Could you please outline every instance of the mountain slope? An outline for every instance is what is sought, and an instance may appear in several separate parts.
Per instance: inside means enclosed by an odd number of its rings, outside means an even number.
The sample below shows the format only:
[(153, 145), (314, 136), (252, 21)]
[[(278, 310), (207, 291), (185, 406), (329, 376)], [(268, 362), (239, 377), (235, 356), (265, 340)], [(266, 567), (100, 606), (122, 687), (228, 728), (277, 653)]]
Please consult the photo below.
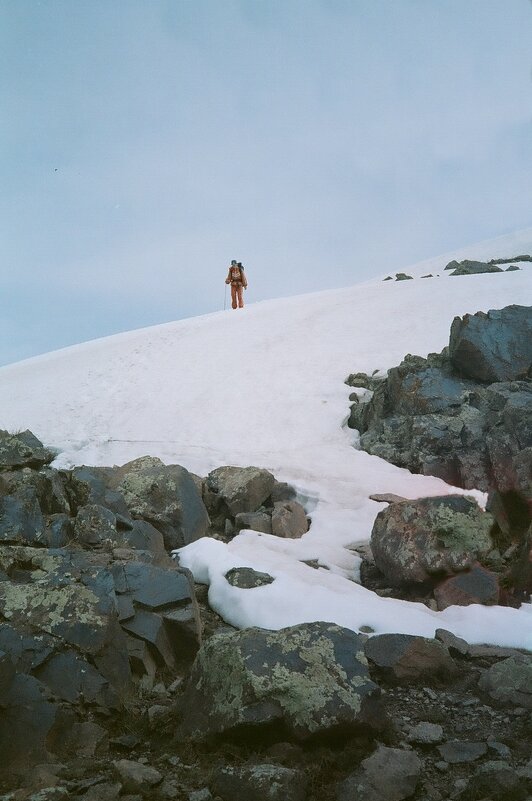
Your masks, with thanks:
[[(279, 479), (293, 482), (312, 514), (312, 528), (301, 541), (288, 541), (251, 532), (238, 536), (227, 546), (208, 539), (189, 546), (181, 556), (200, 579), (210, 583), (210, 601), (231, 623), (276, 628), (304, 620), (327, 619), (355, 628), (369, 624), (377, 631), (404, 631), (431, 635), (437, 627), (450, 628), (471, 642), (488, 641), (532, 647), (532, 608), (453, 607), (437, 614), (423, 606), (379, 598), (346, 578), (356, 572), (359, 558), (346, 546), (367, 539), (380, 505), (367, 498), (373, 492), (393, 492), (408, 497), (449, 493), (453, 489), (436, 478), (415, 476), (355, 449), (356, 435), (341, 426), (348, 412), (349, 389), (343, 381), (350, 372), (384, 370), (398, 363), (407, 352), (425, 355), (446, 345), (453, 316), (518, 303), (532, 306), (532, 263), (518, 272), (457, 277), (442, 272), (447, 260), (444, 256), (429, 268), (440, 277), (400, 282), (371, 281), (350, 288), (255, 304), (238, 311), (223, 312), (107, 338), (42, 356), (0, 369), (0, 426), (10, 429), (29, 428), (47, 444), (60, 449), (55, 465), (118, 464), (147, 453), (184, 466), (202, 475), (220, 464), (255, 465), (271, 469)], [(247, 564), (277, 576), (275, 583), (248, 594), (225, 583), (223, 571), (237, 564)], [(493, 245), (482, 244), (483, 258), (532, 253), (532, 230)], [(312, 570), (301, 559), (316, 559), (329, 570)], [(428, 270), (426, 262), (411, 271), (419, 276)], [(475, 256), (471, 249), (454, 257)]]

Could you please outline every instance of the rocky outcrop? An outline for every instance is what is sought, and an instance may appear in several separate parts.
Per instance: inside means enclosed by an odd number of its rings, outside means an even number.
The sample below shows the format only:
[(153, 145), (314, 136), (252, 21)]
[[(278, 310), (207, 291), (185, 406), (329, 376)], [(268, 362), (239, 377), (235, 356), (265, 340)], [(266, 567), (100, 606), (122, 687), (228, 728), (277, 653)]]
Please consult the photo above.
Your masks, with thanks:
[[(500, 312), (456, 318), (452, 328), (452, 357), (446, 348), (440, 355), (432, 354), (426, 359), (408, 355), (398, 367), (390, 369), (387, 379), (376, 387), (371, 398), (353, 405), (348, 425), (359, 430), (361, 448), (414, 472), (439, 476), (455, 486), (485, 490), (495, 489), (522, 493), (526, 497), (532, 497), (532, 382), (526, 378), (516, 380), (517, 376), (527, 376), (531, 366), (532, 307), (508, 307)], [(487, 383), (478, 381), (479, 369), (484, 377), (510, 375), (510, 380)], [(472, 366), (467, 353), (478, 353), (479, 366)]]
[(194, 740), (203, 740), (219, 735), (236, 738), (252, 731), (268, 739), (273, 733), (299, 741), (340, 731), (351, 732), (364, 726), (375, 729), (383, 724), (378, 701), (379, 689), (370, 678), (361, 637), (348, 630), (325, 622), (300, 625), (274, 632), (252, 628), (233, 634), (216, 637), (204, 644), (198, 653), (180, 704), (181, 723), (178, 729), (178, 736)]
[(465, 260), (458, 262), (453, 260), (445, 266), (444, 270), (453, 270), (450, 274), (452, 276), (456, 276), (478, 274), (487, 273), (504, 272), (501, 268), (492, 263), (470, 260)]
[(531, 377), (532, 359), (532, 308), (514, 305), (500, 310), (493, 310), (486, 313), (478, 312), (473, 315), (467, 314), (462, 318), (458, 317), (454, 319), (450, 330), (449, 355), (452, 364), (457, 373), (471, 379), (486, 383), (509, 382)]

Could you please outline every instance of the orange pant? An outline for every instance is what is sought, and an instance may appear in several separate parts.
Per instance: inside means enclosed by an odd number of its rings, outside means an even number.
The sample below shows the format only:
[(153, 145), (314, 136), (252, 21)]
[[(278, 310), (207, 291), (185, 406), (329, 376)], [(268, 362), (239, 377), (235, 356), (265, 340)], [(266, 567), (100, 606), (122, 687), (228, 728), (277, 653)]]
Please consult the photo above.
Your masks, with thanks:
[(242, 284), (235, 284), (231, 283), (231, 292), (232, 308), (235, 309), (238, 307), (241, 308), (244, 306), (243, 297), (243, 288)]

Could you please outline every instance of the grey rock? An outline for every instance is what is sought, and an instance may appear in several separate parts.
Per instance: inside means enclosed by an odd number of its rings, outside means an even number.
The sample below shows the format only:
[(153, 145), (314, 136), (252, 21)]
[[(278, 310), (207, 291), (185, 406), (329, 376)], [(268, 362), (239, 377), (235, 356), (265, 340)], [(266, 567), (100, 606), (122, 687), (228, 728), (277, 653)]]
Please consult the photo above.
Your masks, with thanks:
[(255, 531), (270, 534), (272, 533), (272, 524), (271, 515), (265, 512), (258, 511), (256, 512), (247, 512), (240, 513), (235, 516), (235, 521), (234, 530), (239, 531), (245, 529), (251, 529)]
[(500, 310), (492, 310), (487, 313), (478, 312), (472, 316), (467, 314), (462, 318), (456, 317), (451, 326), (449, 346), (449, 354), (455, 369), (470, 378), (488, 383), (510, 381), (527, 377), (532, 366), (532, 307), (512, 305)]
[(412, 280), (413, 280), (413, 277), (403, 272), (395, 273), (396, 277), (395, 281)]
[(132, 672), (138, 676), (148, 676), (153, 678), (157, 671), (157, 664), (151, 653), (150, 648), (147, 641), (128, 635), (126, 643), (129, 660)]
[(440, 743), (443, 739), (443, 729), (441, 725), (428, 722), (420, 722), (409, 731), (407, 738), (408, 742), (421, 745), (432, 745)]
[(305, 510), (297, 501), (292, 500), (284, 502), (276, 502), (273, 509), (271, 522), (273, 535), (288, 538), (299, 538), (308, 531), (308, 523)]
[(240, 589), (249, 589), (267, 585), (273, 582), (274, 578), (268, 574), (256, 571), (251, 568), (241, 567), (239, 568), (233, 568), (226, 573), (225, 577), (229, 584)]
[(449, 495), (391, 504), (377, 515), (371, 535), (371, 546), (376, 565), (392, 584), (422, 583), (430, 580), (435, 575), (452, 574), (470, 567), (477, 559), (491, 550), (494, 545), (489, 534), (494, 521), (490, 514), (480, 510), (475, 501), (466, 497)]
[(275, 479), (269, 471), (254, 467), (243, 468), (229, 466), (217, 468), (207, 476), (207, 485), (209, 490), (217, 495), (226, 505), (231, 515), (235, 516), (240, 513), (255, 512), (269, 497), (274, 487)]
[(164, 544), (164, 540), (163, 536), (159, 530), (149, 523), (143, 520), (136, 520), (132, 522), (131, 528), (121, 532), (121, 539), (126, 547), (149, 552), (162, 561), (167, 554)]
[(469, 644), (463, 639), (444, 629), (436, 629), (435, 634), (435, 638), (447, 647), (451, 656), (466, 656), (469, 652)]
[(167, 630), (165, 626), (163, 617), (158, 614), (139, 609), (133, 618), (122, 622), (123, 629), (135, 637), (144, 641), (150, 645), (150, 650), (154, 659), (159, 667), (167, 667), (171, 668), (175, 666), (176, 652), (169, 638)]
[(183, 603), (191, 600), (193, 589), (187, 577), (177, 566), (171, 565), (165, 568), (140, 562), (130, 562), (123, 564), (115, 564), (112, 568), (112, 572), (115, 586), (117, 593), (126, 593), (137, 603), (149, 610), (155, 610), (169, 605)]
[(118, 622), (115, 593), (111, 574), (104, 568), (91, 562), (85, 553), (60, 549), (42, 549), (17, 546), (2, 546), (0, 550), (0, 567), (12, 574), (22, 565), (23, 580), (18, 582), (0, 582), (0, 612), (11, 621), (12, 625), (23, 630), (28, 627), (41, 636), (49, 636), (75, 647), (82, 653), (88, 655), (92, 663), (120, 694), (127, 692), (130, 676), (125, 645), (125, 636)]
[(456, 276), (477, 274), (502, 272), (501, 268), (489, 263), (471, 260), (464, 260), (458, 263), (452, 262), (443, 269), (451, 269), (451, 264), (456, 265), (451, 273), (451, 276)]
[(457, 764), (468, 763), (476, 760), (483, 756), (487, 753), (487, 745), (483, 742), (471, 742), (454, 740), (450, 741), (438, 746), (438, 750), (442, 758), (449, 764)]
[(136, 761), (123, 759), (113, 762), (113, 766), (116, 774), (122, 784), (122, 788), (124, 792), (134, 793), (138, 792), (143, 793), (148, 792), (162, 782), (164, 776), (157, 770), (149, 766)]
[(509, 266), (506, 269), (507, 273), (509, 271), (519, 271), (521, 268), (517, 265), (513, 264)]
[(27, 486), (18, 489), (15, 494), (0, 497), (0, 542), (27, 545), (34, 545), (45, 544), (46, 540), (45, 525), (43, 516), (38, 501), (37, 493), (33, 487)]
[(74, 523), (74, 536), (82, 545), (90, 547), (103, 545), (104, 543), (116, 544), (117, 537), (116, 522), (116, 516), (109, 510), (102, 506), (95, 504), (80, 507)]
[(510, 657), (491, 666), (480, 678), (479, 687), (495, 700), (503, 704), (518, 706), (532, 710), (532, 656), (526, 655), (521, 655)]
[(54, 453), (45, 448), (41, 442), (28, 430), (11, 435), (8, 431), (0, 430), (0, 470), (10, 469), (19, 469), (23, 467), (29, 467), (37, 469), (51, 462), (54, 458)]
[(486, 798), (501, 799), (508, 801), (524, 801), (528, 796), (526, 784), (515, 770), (505, 762), (496, 760), (487, 762), (479, 767), (473, 776), (467, 780), (466, 786), (458, 796), (459, 801), (475, 801)]
[(120, 704), (117, 694), (110, 688), (109, 683), (88, 661), (70, 651), (54, 655), (35, 671), (34, 675), (45, 685), (49, 688), (56, 697), (71, 703), (77, 703), (81, 701), (88, 703), (97, 703), (104, 707), (119, 708)]
[(177, 465), (165, 465), (158, 459), (150, 457), (142, 457), (113, 470), (106, 478), (108, 489), (118, 490), (123, 497), (132, 516), (146, 520), (160, 530), (164, 537), (165, 547), (169, 550), (181, 547), (206, 535), (209, 524), (209, 517), (194, 480), (191, 475), (184, 467)]
[(414, 795), (421, 775), (422, 763), (418, 756), (414, 752), (379, 745), (376, 752), (362, 762), (360, 768), (338, 786), (337, 801), (393, 801), (401, 801)]
[(225, 767), (214, 771), (211, 782), (211, 790), (224, 801), (279, 801), (305, 801), (307, 780), (302, 772), (277, 765), (267, 763), (238, 767)]
[(101, 782), (90, 788), (82, 796), (83, 801), (115, 801), (119, 798), (122, 785), (120, 782)]
[(271, 731), (276, 726), (297, 740), (303, 740), (338, 729), (355, 730), (361, 726), (375, 729), (382, 725), (382, 710), (378, 701), (380, 690), (370, 679), (366, 660), (362, 648), (362, 638), (348, 630), (328, 623), (310, 623), (273, 632), (252, 628), (230, 634), (214, 636), (202, 645), (194, 663), (179, 705), (181, 718), (177, 736), (199, 740), (218, 734), (231, 735), (251, 725), (258, 731)]
[(199, 790), (193, 791), (188, 794), (188, 801), (212, 801), (212, 796), (208, 788), (205, 787)]
[(67, 546), (74, 537), (74, 532), (72, 523), (70, 517), (66, 514), (55, 514), (49, 518), (46, 538), (48, 546), (52, 548), (61, 548)]
[(447, 649), (442, 643), (436, 640), (406, 634), (384, 634), (373, 636), (367, 639), (364, 648), (367, 659), (379, 669), (386, 678), (405, 683), (424, 679), (437, 678), (448, 678), (456, 673), (456, 666)]

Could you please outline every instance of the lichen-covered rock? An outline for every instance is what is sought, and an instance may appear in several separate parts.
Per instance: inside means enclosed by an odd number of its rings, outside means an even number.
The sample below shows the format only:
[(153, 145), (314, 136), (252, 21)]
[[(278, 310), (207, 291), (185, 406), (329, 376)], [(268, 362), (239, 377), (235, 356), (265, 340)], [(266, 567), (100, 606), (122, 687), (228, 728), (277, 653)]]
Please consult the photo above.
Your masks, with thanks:
[(226, 573), (225, 577), (229, 584), (240, 589), (251, 589), (270, 584), (275, 580), (269, 574), (257, 571), (251, 568), (241, 567), (237, 568), (233, 568)]
[(277, 732), (280, 738), (290, 737), (300, 740), (338, 730), (352, 731), (363, 726), (375, 728), (382, 724), (381, 708), (378, 699), (381, 690), (370, 679), (362, 645), (362, 638), (351, 631), (329, 623), (313, 623), (300, 625), (277, 631), (266, 631), (254, 628), (212, 638), (203, 645), (198, 653), (180, 703), (181, 723), (178, 729), (178, 736), (198, 740), (217, 735), (232, 736), (251, 728), (258, 734)]
[(76, 553), (63, 549), (40, 549), (18, 546), (2, 546), (0, 550), (0, 567), (8, 576), (19, 570), (18, 581), (0, 581), (0, 614), (23, 632), (27, 628), (34, 632), (50, 635), (88, 655), (95, 666), (120, 694), (127, 692), (130, 676), (124, 633), (119, 625), (113, 579), (109, 571), (99, 565), (95, 565), (81, 552)]
[(421, 775), (422, 763), (415, 752), (379, 745), (376, 751), (361, 763), (360, 768), (339, 785), (337, 795), (337, 801), (393, 801), (402, 801), (412, 796), (415, 792)]
[(515, 705), (532, 710), (532, 656), (523, 655), (508, 658), (495, 664), (480, 677), (479, 687), (495, 700), (506, 705)]
[(105, 479), (108, 489), (116, 489), (123, 497), (132, 516), (148, 521), (162, 532), (166, 548), (170, 550), (181, 547), (198, 539), (206, 534), (209, 523), (209, 517), (194, 480), (191, 475), (184, 467), (177, 465), (165, 465), (157, 458), (143, 457), (106, 473)]
[(40, 441), (28, 430), (11, 435), (8, 431), (0, 430), (0, 470), (11, 470), (26, 467), (39, 468), (49, 463), (54, 459), (54, 455), (50, 450), (46, 449)]
[(95, 504), (90, 504), (80, 508), (74, 522), (74, 533), (75, 537), (83, 546), (94, 547), (108, 543), (114, 546), (117, 540), (116, 517), (111, 511), (102, 506)]
[(224, 801), (281, 801), (305, 801), (307, 780), (301, 771), (273, 764), (264, 763), (255, 765), (236, 767), (223, 767), (214, 771), (211, 782), (211, 786), (213, 793)]
[(476, 380), (489, 383), (510, 381), (526, 378), (532, 367), (532, 307), (513, 305), (499, 310), (491, 310), (487, 313), (466, 314), (463, 318), (455, 317), (451, 327), (449, 345), (449, 355), (454, 368), (463, 375)]
[(365, 643), (364, 650), (367, 658), (383, 677), (395, 682), (407, 682), (422, 680), (444, 680), (456, 674), (456, 666), (447, 649), (442, 643), (436, 640), (412, 635), (400, 634), (383, 634), (370, 637)]
[(266, 512), (260, 511), (254, 512), (244, 512), (236, 514), (234, 528), (237, 532), (246, 529), (251, 529), (258, 532), (270, 534), (272, 533), (272, 520), (271, 515)]
[(492, 516), (480, 509), (474, 500), (460, 495), (448, 495), (391, 504), (377, 515), (371, 535), (371, 546), (376, 565), (392, 584), (397, 585), (426, 582), (442, 575), (451, 575), (469, 567), (493, 548), (490, 532), (493, 522)]

